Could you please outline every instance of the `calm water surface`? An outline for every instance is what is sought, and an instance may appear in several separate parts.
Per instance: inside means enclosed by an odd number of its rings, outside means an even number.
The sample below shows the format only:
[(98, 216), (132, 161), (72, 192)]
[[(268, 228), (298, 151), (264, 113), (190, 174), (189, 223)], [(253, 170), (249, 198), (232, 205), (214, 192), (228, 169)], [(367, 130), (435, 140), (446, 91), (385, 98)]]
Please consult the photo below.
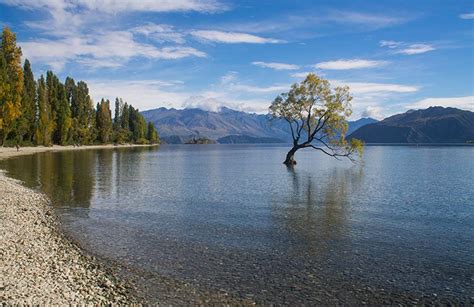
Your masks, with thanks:
[(283, 146), (231, 145), (164, 145), (160, 149), (144, 148), (47, 153), (21, 157), (0, 162), (10, 175), (24, 181), (26, 185), (38, 188), (50, 196), (63, 221), (65, 230), (90, 251), (107, 259), (181, 280), (194, 286), (228, 292), (233, 296), (249, 298), (258, 302), (292, 303), (351, 302), (373, 297), (402, 297), (406, 301), (426, 298), (466, 302), (474, 301), (474, 147), (367, 147), (362, 165), (354, 165), (346, 161), (340, 162), (313, 151), (297, 152), (298, 165), (292, 172), (282, 164), (287, 148)]

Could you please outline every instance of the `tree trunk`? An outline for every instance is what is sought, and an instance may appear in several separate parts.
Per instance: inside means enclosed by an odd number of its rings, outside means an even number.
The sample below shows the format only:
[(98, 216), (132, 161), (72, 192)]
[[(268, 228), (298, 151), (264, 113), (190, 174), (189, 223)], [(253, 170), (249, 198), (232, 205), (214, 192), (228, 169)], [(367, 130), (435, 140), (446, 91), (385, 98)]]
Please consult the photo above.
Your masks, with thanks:
[(294, 156), (296, 152), (300, 147), (298, 146), (294, 146), (287, 154), (285, 161), (283, 163), (289, 167), (291, 167), (297, 164), (295, 160), (294, 161)]

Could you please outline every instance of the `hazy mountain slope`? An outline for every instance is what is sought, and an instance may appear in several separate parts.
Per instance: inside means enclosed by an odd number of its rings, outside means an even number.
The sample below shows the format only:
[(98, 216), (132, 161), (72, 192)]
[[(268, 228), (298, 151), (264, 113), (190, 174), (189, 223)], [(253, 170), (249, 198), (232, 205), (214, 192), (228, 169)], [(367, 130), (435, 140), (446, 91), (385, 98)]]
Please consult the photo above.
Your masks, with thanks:
[(389, 117), (380, 122), (363, 126), (352, 133), (348, 138), (357, 138), (369, 143), (463, 143), (474, 140), (474, 112), (467, 111), (454, 108), (432, 107), (422, 110), (411, 111)]
[(173, 109), (160, 108), (152, 110), (141, 112), (147, 121), (152, 121), (157, 127), (161, 137), (178, 136), (205, 136), (212, 139), (216, 139), (230, 135), (244, 135), (256, 137), (270, 137), (287, 139), (290, 136), (288, 128), (284, 123), (277, 121), (270, 121), (266, 115), (253, 114), (232, 110), (227, 108), (223, 108), (218, 112), (212, 112), (199, 109), (185, 109), (181, 110)]
[(363, 126), (374, 123), (377, 123), (378, 121), (372, 118), (361, 118), (355, 121), (349, 121), (349, 125), (348, 130), (346, 135), (350, 135), (350, 134), (358, 129)]
[[(256, 141), (260, 138), (266, 138), (279, 139), (286, 142), (291, 141), (291, 133), (287, 122), (283, 120), (270, 120), (267, 115), (248, 113), (234, 110), (227, 108), (223, 108), (218, 112), (205, 111), (200, 109), (184, 109), (180, 110), (174, 109), (159, 108), (142, 112), (146, 120), (154, 123), (158, 130), (162, 140), (169, 143), (181, 143), (193, 137), (205, 137), (216, 140), (228, 136), (233, 136), (233, 140), (238, 141), (234, 136), (239, 136), (252, 137), (246, 139), (247, 142)], [(349, 122), (349, 133), (366, 124), (376, 122), (376, 120), (368, 118), (364, 118), (353, 122)]]

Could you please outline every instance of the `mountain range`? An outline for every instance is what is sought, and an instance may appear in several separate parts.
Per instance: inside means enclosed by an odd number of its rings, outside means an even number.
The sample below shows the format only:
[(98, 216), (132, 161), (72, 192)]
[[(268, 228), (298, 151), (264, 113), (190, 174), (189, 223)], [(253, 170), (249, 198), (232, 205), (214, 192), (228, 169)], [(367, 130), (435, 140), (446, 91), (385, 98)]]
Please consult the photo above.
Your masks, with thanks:
[[(267, 115), (242, 112), (223, 107), (219, 112), (207, 111), (195, 108), (181, 109), (174, 109), (160, 108), (141, 112), (146, 120), (154, 123), (158, 130), (163, 141), (167, 143), (185, 143), (194, 138), (205, 138), (226, 144), (233, 143), (291, 143), (291, 134), (287, 122), (283, 120), (273, 120)], [(423, 110), (412, 110), (392, 116), (380, 121), (370, 118), (362, 118), (358, 120), (349, 122), (348, 138), (356, 138), (368, 143), (469, 143), (474, 142), (474, 112), (453, 108), (431, 107)]]
[[(194, 108), (180, 109), (174, 109), (160, 108), (151, 110), (143, 111), (142, 114), (146, 120), (154, 123), (158, 130), (161, 138), (164, 142), (174, 144), (184, 143), (194, 138), (207, 138), (215, 140), (220, 143), (286, 143), (291, 141), (291, 133), (287, 122), (283, 120), (271, 120), (268, 115), (248, 113), (223, 107), (219, 112), (206, 111), (201, 109)], [(348, 134), (365, 125), (377, 122), (376, 120), (369, 118), (363, 118), (349, 123)]]
[(421, 110), (410, 110), (405, 113), (394, 115), (376, 123), (372, 123), (361, 127), (348, 136), (348, 138), (356, 138), (362, 140), (367, 143), (470, 143), (474, 142), (474, 112), (454, 108), (434, 107)]

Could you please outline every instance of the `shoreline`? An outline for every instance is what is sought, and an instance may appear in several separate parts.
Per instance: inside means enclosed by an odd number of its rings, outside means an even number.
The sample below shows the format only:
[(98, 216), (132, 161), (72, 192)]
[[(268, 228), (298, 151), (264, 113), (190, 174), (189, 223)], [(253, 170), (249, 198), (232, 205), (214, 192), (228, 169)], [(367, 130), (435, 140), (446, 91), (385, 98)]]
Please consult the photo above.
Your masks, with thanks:
[[(148, 304), (159, 305), (163, 304), (180, 305), (195, 304), (254, 305), (252, 300), (232, 297), (226, 292), (194, 287), (187, 283), (137, 268), (129, 267), (100, 257), (89, 251), (62, 229), (60, 219), (47, 196), (39, 191), (24, 186), (21, 181), (7, 176), (5, 170), (0, 169), (0, 302), (9, 305), (25, 304), (32, 305), (101, 304), (120, 304), (135, 305)], [(51, 151), (124, 148), (135, 147), (151, 147), (159, 145), (97, 145), (80, 147), (66, 146), (42, 147), (23, 147), (18, 153), (15, 148), (0, 148), (0, 160), (26, 155)]]
[[(43, 194), (23, 186), (20, 181), (7, 176), (4, 170), (0, 171), (0, 301), (5, 304), (72, 304), (109, 304), (114, 303), (129, 304), (144, 303), (136, 295), (136, 289), (128, 283), (116, 277), (112, 267), (102, 264), (100, 260), (89, 254), (66, 236), (61, 229), (59, 220), (48, 198)], [(14, 148), (0, 148), (0, 160), (26, 155), (50, 151), (82, 150), (91, 149), (105, 149), (154, 146), (159, 145), (93, 145), (79, 147), (67, 146), (39, 147), (22, 147), (19, 152)]]
[(60, 223), (47, 197), (40, 193), (24, 187), (19, 180), (8, 178), (2, 170), (0, 172), (0, 302), (7, 304), (64, 304), (77, 303), (84, 304), (137, 303), (137, 299), (133, 296), (134, 289), (116, 278), (107, 267), (103, 265), (94, 257), (89, 255), (65, 236), (60, 228)]
[(0, 160), (11, 158), (24, 155), (27, 155), (44, 152), (69, 151), (76, 150), (99, 149), (107, 149), (122, 148), (145, 147), (157, 147), (161, 144), (146, 144), (142, 145), (138, 144), (126, 144), (122, 145), (106, 144), (101, 145), (85, 145), (77, 147), (70, 145), (63, 146), (59, 145), (54, 145), (50, 147), (41, 146), (37, 146), (21, 147), (19, 151), (14, 147), (0, 147)]

